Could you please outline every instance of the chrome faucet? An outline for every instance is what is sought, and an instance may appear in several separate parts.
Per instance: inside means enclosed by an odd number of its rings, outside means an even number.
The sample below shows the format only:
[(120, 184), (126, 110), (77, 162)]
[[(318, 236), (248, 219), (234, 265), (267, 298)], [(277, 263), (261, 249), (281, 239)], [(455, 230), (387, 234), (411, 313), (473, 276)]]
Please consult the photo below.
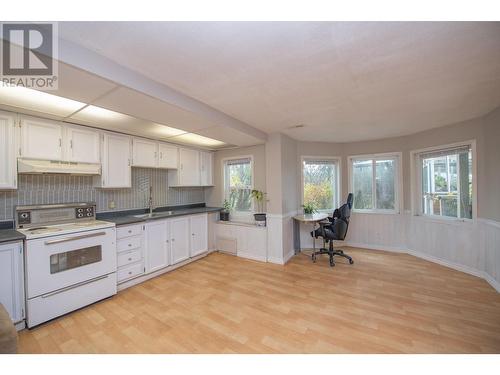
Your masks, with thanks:
[(149, 201), (148, 199), (149, 214), (152, 215), (153, 211), (153, 188), (154, 187), (150, 186), (149, 191)]

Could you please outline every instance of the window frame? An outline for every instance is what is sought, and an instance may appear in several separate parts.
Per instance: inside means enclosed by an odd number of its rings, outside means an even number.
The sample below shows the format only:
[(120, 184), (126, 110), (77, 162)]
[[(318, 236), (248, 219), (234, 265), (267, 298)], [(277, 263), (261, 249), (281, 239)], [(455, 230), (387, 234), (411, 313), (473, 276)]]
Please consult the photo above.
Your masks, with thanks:
[[(453, 222), (476, 222), (477, 218), (477, 163), (476, 140), (474, 139), (453, 143), (435, 146), (410, 151), (410, 161), (411, 177), (412, 181), (411, 186), (411, 212), (413, 216), (417, 216), (433, 220)], [(470, 146), (472, 157), (472, 218), (460, 218), (438, 215), (432, 215), (423, 213), (421, 202), (422, 202), (422, 170), (419, 163), (420, 155), (424, 153), (443, 150), (453, 148), (463, 147), (466, 146)], [(457, 168), (457, 174), (460, 172)]]
[[(239, 156), (234, 156), (223, 158), (221, 160), (221, 168), (222, 172), (221, 175), (222, 181), (221, 185), (222, 187), (221, 191), (222, 197), (221, 202), (224, 202), (225, 199), (228, 199), (228, 195), (226, 193), (227, 189), (226, 182), (226, 162), (233, 160), (246, 159), (250, 159), (251, 181), (251, 189), (254, 190), (254, 160), (253, 155), (237, 155)], [(251, 215), (255, 212), (254, 199), (251, 199), (251, 204), (250, 211), (239, 211), (235, 210), (231, 211), (232, 215), (235, 217), (243, 217)]]
[[(403, 191), (402, 152), (391, 152), (389, 153), (382, 153), (358, 155), (354, 155), (348, 156), (348, 184), (349, 192), (353, 192), (353, 162), (357, 160), (372, 160), (372, 185), (373, 209), (358, 209), (352, 208), (352, 212), (357, 213), (380, 214), (401, 214)], [(396, 163), (396, 172), (394, 178), (395, 188), (394, 186), (395, 196), (394, 209), (380, 209), (376, 208), (376, 160), (387, 160), (389, 159), (394, 159)]]
[(316, 156), (302, 155), (300, 158), (300, 172), (301, 176), (300, 191), (300, 196), (301, 208), (304, 203), (304, 170), (303, 166), (305, 161), (332, 161), (336, 166), (337, 170), (336, 172), (338, 177), (336, 183), (336, 193), (334, 194), (334, 198), (336, 202), (334, 202), (334, 206), (337, 205), (337, 207), (333, 207), (333, 209), (318, 210), (318, 212), (326, 213), (330, 213), (334, 211), (340, 204), (342, 184), (342, 158), (339, 156)]

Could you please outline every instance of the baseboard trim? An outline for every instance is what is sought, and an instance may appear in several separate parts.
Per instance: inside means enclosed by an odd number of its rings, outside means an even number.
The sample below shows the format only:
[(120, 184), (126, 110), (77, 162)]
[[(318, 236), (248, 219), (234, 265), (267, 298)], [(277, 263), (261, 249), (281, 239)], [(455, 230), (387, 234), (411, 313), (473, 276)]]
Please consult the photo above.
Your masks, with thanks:
[(452, 262), (420, 252), (408, 249), (388, 246), (356, 243), (348, 243), (344, 246), (356, 247), (371, 250), (386, 251), (411, 255), (443, 266), (481, 278), (488, 282), (499, 294), (500, 292), (500, 282), (499, 282), (486, 272), (477, 269)]
[(266, 262), (266, 256), (262, 256), (256, 255), (250, 253), (242, 252), (237, 252), (236, 256), (243, 258), (257, 261)]
[(335, 246), (333, 247), (344, 247), (342, 246), (356, 247), (363, 248), (371, 250), (375, 250), (392, 252), (401, 253), (407, 253), (407, 249), (406, 249), (402, 247), (388, 246), (382, 245), (376, 245), (359, 243), (349, 242), (345, 242), (347, 243), (340, 244), (338, 245), (334, 244)]
[(295, 254), (294, 250), (292, 250), (292, 251), (285, 255), (284, 260), (284, 264), (286, 264)]
[(279, 264), (279, 265), (283, 265), (285, 264), (283, 258), (273, 257), (268, 257), (267, 260), (268, 263)]
[(469, 274), (478, 277), (484, 278), (484, 272), (478, 270), (471, 267), (452, 262), (450, 261), (420, 252), (409, 250), (408, 249), (407, 254), (412, 255), (417, 257), (449, 268)]
[(483, 277), (499, 294), (500, 292), (500, 282), (499, 282), (486, 272), (483, 272), (482, 278)]

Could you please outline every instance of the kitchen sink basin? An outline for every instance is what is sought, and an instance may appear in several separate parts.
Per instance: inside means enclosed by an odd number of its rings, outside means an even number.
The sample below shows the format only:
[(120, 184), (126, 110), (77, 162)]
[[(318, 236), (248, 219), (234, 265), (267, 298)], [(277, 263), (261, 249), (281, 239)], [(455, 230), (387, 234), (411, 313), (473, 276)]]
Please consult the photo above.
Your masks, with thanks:
[(134, 215), (134, 217), (143, 219), (152, 218), (163, 217), (172, 215), (175, 212), (171, 211), (164, 211), (162, 212), (156, 212), (138, 215)]

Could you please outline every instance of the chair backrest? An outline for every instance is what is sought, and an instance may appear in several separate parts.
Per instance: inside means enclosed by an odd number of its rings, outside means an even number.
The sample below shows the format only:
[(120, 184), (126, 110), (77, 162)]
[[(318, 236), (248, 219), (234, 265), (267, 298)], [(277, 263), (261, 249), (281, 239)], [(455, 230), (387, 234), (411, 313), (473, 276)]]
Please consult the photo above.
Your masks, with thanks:
[(334, 220), (333, 227), (334, 240), (344, 240), (346, 236), (348, 229), (353, 199), (353, 194), (349, 193), (347, 200), (347, 202), (338, 209), (340, 217), (339, 217)]

